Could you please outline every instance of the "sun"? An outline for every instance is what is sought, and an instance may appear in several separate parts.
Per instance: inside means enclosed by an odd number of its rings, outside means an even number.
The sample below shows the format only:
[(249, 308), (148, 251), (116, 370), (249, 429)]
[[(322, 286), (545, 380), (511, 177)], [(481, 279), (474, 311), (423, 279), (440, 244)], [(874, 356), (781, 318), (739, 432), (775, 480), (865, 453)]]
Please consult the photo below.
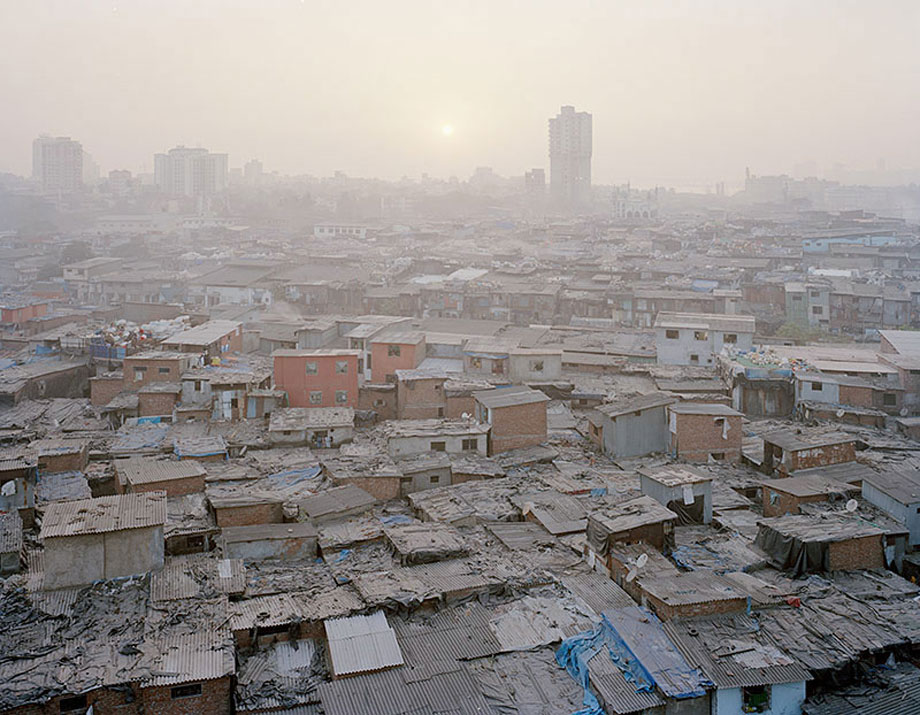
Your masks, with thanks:
[(444, 124), (441, 129), (442, 134), (447, 137), (451, 136), (454, 132), (453, 126), (449, 124)]

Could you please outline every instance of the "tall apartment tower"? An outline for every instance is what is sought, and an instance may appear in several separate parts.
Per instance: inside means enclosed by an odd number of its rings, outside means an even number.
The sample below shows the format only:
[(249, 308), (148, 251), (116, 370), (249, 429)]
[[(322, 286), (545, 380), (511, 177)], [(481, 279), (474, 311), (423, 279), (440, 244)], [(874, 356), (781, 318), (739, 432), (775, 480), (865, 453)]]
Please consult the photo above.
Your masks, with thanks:
[(226, 190), (228, 183), (228, 154), (214, 154), (203, 148), (192, 148), (177, 146), (165, 154), (154, 154), (154, 168), (155, 184), (161, 192), (176, 196), (202, 197), (216, 194)]
[(83, 151), (81, 143), (65, 137), (40, 136), (33, 141), (33, 178), (40, 183), (42, 192), (47, 193), (68, 193), (79, 191), (83, 184)]
[(588, 203), (590, 197), (591, 179), (592, 135), (592, 115), (586, 112), (576, 112), (573, 106), (563, 106), (557, 116), (549, 120), (550, 185), (552, 197), (565, 205), (576, 205)]

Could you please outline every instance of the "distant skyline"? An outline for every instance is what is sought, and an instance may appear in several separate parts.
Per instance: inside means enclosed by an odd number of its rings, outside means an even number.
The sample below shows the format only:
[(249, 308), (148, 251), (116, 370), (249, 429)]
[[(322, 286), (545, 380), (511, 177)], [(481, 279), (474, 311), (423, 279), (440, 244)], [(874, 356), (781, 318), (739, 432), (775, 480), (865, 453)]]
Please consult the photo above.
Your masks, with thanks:
[(836, 163), (871, 170), (884, 158), (889, 169), (920, 167), (920, 92), (915, 91), (920, 62), (914, 34), (920, 23), (920, 4), (912, 0), (832, 0), (748, 2), (733, 0), (560, 1), (506, 0), (436, 3), (422, 1), (244, 0), (83, 0), (0, 0), (0, 171), (30, 175), (32, 141), (41, 133), (74, 137), (105, 171), (120, 168), (153, 173), (153, 155), (183, 143), (229, 154), (231, 167), (259, 157), (267, 171), (324, 176), (340, 170), (350, 175), (394, 179), (407, 175), (469, 178), (476, 166), (491, 166), (499, 175), (520, 175), (533, 167), (549, 168), (546, 121), (568, 103), (594, 115), (593, 183), (692, 186), (742, 183), (746, 165), (756, 174), (794, 173), (794, 166), (813, 165), (823, 174)]

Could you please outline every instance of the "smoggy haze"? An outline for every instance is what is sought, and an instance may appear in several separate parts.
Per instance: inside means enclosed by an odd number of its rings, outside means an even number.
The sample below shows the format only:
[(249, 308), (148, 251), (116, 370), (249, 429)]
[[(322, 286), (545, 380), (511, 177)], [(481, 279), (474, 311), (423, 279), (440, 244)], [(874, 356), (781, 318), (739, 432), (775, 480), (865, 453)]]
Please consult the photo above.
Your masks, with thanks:
[(920, 5), (915, 0), (870, 2), (811, 1), (579, 2), (418, 2), (266, 0), (259, 8), (229, 0), (92, 1), (0, 0), (0, 171), (29, 174), (32, 139), (42, 132), (77, 137), (102, 168), (152, 172), (152, 153), (183, 143), (228, 153), (234, 167), (256, 156), (272, 171), (326, 175), (339, 168), (353, 175), (392, 177), (421, 174), (468, 176), (478, 164), (507, 175), (546, 165), (547, 120), (563, 103), (585, 108), (594, 116), (594, 175), (596, 183), (635, 181), (673, 184), (740, 179), (747, 164), (764, 173), (790, 171), (797, 162), (813, 161), (820, 171), (836, 162), (871, 167), (881, 158), (894, 167), (920, 166), (917, 128), (920, 123), (920, 51), (916, 42)]

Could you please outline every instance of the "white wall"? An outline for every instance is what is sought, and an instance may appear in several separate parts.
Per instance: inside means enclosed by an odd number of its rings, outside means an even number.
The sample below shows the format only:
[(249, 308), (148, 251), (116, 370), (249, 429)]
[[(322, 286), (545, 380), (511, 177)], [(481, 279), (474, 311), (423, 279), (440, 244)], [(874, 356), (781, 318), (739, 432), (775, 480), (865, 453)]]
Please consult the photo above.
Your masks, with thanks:
[[(805, 681), (795, 682), (796, 683), (776, 684), (771, 687), (771, 707), (761, 715), (800, 715), (806, 694)], [(740, 688), (715, 690), (712, 711), (713, 715), (744, 715), (742, 708), (742, 694)]]

